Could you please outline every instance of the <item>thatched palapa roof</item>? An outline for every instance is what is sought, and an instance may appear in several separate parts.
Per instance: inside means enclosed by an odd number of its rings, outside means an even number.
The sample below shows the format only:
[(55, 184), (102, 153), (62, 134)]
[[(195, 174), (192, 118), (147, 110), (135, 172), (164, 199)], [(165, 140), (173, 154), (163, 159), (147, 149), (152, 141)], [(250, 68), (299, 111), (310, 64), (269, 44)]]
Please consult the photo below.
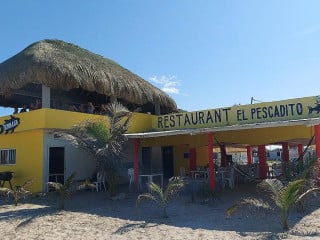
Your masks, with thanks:
[(8, 95), (16, 89), (20, 89), (29, 84), (41, 84), (54, 89), (62, 89), (66, 91), (80, 88), (89, 92), (96, 92), (100, 94), (121, 99), (134, 104), (141, 105), (149, 103), (154, 104), (160, 104), (160, 106), (172, 111), (176, 111), (176, 102), (165, 93), (140, 77), (121, 66), (115, 62), (81, 48), (73, 44), (64, 42), (59, 40), (44, 40), (32, 44), (19, 53), (0, 64), (0, 94), (4, 96)]

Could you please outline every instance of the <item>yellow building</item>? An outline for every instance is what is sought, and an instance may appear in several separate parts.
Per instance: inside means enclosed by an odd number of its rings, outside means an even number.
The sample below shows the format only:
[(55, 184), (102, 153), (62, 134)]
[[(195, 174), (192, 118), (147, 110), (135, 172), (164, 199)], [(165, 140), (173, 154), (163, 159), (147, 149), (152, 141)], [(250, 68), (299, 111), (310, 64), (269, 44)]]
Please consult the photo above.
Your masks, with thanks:
[(125, 150), (128, 156), (125, 165), (134, 168), (136, 184), (138, 181), (138, 173), (161, 173), (166, 178), (180, 174), (182, 168), (188, 174), (197, 167), (209, 166), (209, 181), (211, 189), (215, 187), (214, 160), (216, 151), (221, 154), (221, 165), (227, 164), (227, 153), (229, 147), (240, 147), (248, 151), (248, 164), (252, 164), (252, 147), (257, 145), (259, 154), (259, 177), (266, 178), (265, 144), (282, 144), (284, 161), (288, 161), (286, 154), (289, 145), (298, 147), (300, 154), (303, 147), (310, 143), (316, 145), (318, 158), (320, 153), (319, 148), (320, 140), (319, 119), (320, 105), (317, 96), (272, 102), (244, 105), (190, 112), (179, 112), (174, 101), (163, 92), (117, 64), (73, 45), (61, 41), (45, 40), (32, 45), (17, 55), (0, 64), (0, 94), (1, 106), (16, 108), (20, 110), (26, 108), (31, 110), (0, 118), (0, 172), (13, 172), (12, 185), (21, 185), (25, 180), (34, 179), (31, 190), (35, 192), (46, 191), (48, 181), (62, 181), (74, 171), (77, 172), (76, 180), (90, 178), (95, 171), (96, 164), (94, 158), (84, 151), (76, 148), (65, 140), (56, 137), (55, 132), (62, 129), (68, 129), (86, 119), (105, 118), (105, 116), (80, 112), (82, 107), (89, 105), (88, 102), (93, 102), (97, 110), (101, 105), (117, 100), (134, 112), (133, 118), (127, 135), (129, 140)]

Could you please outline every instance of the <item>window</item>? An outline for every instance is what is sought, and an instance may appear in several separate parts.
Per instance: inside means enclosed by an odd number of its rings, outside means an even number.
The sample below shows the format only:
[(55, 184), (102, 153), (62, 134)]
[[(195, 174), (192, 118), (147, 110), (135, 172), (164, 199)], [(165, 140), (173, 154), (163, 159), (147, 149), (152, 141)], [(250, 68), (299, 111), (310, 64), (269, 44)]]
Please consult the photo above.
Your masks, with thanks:
[(0, 149), (0, 165), (15, 164), (16, 162), (16, 149)]

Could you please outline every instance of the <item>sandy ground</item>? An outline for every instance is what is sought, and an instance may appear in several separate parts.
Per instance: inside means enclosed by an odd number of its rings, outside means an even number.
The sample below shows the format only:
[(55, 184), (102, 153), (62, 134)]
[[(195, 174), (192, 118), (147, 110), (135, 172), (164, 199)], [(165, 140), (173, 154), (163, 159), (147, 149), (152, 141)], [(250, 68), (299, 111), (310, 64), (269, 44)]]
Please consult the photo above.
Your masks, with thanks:
[[(57, 200), (55, 195), (48, 195), (25, 200), (16, 207), (5, 199), (0, 200), (0, 239), (104, 239), (190, 239), (194, 240), (203, 239), (320, 239), (320, 196), (313, 196), (307, 201), (304, 214), (295, 210), (291, 213), (289, 220), (290, 230), (286, 232), (282, 230), (277, 212), (265, 199), (262, 192), (256, 190), (254, 185), (246, 186), (242, 185), (233, 190), (226, 190), (218, 194), (216, 199), (203, 204), (203, 198), (192, 198), (190, 194), (185, 192), (180, 194), (179, 198), (169, 203), (168, 212), (169, 217), (165, 219), (161, 217), (161, 212), (155, 203), (146, 202), (136, 205), (137, 194), (128, 192), (123, 200), (110, 200), (105, 192), (98, 192), (84, 191), (75, 193), (72, 198), (67, 201), (66, 210), (57, 210)], [(226, 216), (226, 210), (241, 199), (245, 199), (248, 204), (241, 205), (231, 217)]]

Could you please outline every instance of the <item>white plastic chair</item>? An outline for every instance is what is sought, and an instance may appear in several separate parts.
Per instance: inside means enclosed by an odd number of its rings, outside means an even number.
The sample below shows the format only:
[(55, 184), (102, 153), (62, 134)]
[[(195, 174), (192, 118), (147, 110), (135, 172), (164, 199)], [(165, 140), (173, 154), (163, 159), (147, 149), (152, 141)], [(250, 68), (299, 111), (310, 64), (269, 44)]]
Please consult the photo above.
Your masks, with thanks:
[(105, 183), (106, 179), (104, 173), (102, 172), (98, 172), (96, 178), (98, 179), (94, 182), (92, 183), (95, 184), (96, 188), (96, 190), (97, 192), (102, 191), (102, 186), (106, 192), (107, 190)]
[(134, 169), (133, 168), (129, 168), (128, 170), (129, 184), (129, 191), (131, 191), (132, 185), (134, 182)]
[(186, 174), (185, 167), (180, 167), (180, 177), (186, 177)]

